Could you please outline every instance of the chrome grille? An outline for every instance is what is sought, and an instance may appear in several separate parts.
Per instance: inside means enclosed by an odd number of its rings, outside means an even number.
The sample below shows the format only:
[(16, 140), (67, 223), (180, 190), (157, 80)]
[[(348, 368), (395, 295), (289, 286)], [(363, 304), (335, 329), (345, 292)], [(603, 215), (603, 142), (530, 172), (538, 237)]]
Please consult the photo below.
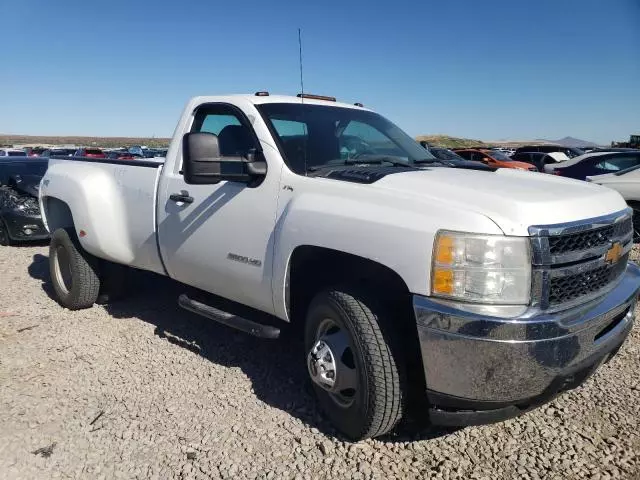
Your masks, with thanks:
[(543, 309), (560, 309), (584, 302), (606, 292), (622, 275), (626, 269), (628, 254), (632, 246), (633, 227), (630, 208), (615, 214), (583, 221), (560, 225), (536, 226), (528, 228), (532, 238), (533, 270), (532, 296), (533, 304)]
[(622, 237), (633, 234), (633, 222), (632, 217), (627, 217), (627, 218), (619, 222), (614, 225), (614, 231), (613, 235), (616, 237)]
[(608, 244), (614, 233), (614, 227), (612, 225), (607, 227), (579, 233), (557, 236), (553, 237), (549, 237), (550, 254), (561, 254), (575, 251), (579, 251)]
[(625, 271), (628, 258), (628, 254), (622, 257), (616, 264), (599, 266), (592, 270), (582, 273), (560, 277), (550, 279), (550, 283), (548, 303), (552, 307), (563, 303), (568, 302), (601, 290), (611, 283), (618, 279)]

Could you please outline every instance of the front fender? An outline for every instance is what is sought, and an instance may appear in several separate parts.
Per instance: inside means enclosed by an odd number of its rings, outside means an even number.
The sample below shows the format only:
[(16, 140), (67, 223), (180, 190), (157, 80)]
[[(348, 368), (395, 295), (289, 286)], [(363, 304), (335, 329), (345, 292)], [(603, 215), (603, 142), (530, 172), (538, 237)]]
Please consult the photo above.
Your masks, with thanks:
[(435, 233), (441, 229), (502, 234), (501, 230), (488, 218), (475, 213), (441, 205), (430, 205), (418, 202), (407, 203), (384, 195), (370, 196), (364, 189), (355, 188), (347, 196), (318, 191), (293, 195), (281, 194), (278, 219), (275, 230), (275, 250), (273, 286), (275, 313), (282, 318), (287, 318), (286, 295), (287, 274), (292, 253), (297, 247), (305, 245), (323, 247), (369, 259), (389, 268), (400, 276), (412, 294), (430, 295), (430, 283), (431, 257)]

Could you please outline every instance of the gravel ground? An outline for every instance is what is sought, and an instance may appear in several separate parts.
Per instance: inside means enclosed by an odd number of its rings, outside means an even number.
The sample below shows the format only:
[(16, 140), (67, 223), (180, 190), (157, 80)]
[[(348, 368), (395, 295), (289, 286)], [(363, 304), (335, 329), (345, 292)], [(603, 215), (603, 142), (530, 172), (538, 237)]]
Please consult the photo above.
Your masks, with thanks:
[(391, 437), (352, 444), (344, 441), (317, 416), (298, 352), (281, 342), (260, 341), (180, 310), (175, 304), (181, 286), (147, 274), (140, 277), (145, 286), (128, 301), (77, 312), (63, 310), (49, 297), (47, 247), (0, 247), (0, 478), (276, 478), (425, 478), (506, 479), (640, 478), (640, 335), (637, 326), (618, 355), (580, 388), (525, 416), (499, 424), (445, 432), (409, 426)]

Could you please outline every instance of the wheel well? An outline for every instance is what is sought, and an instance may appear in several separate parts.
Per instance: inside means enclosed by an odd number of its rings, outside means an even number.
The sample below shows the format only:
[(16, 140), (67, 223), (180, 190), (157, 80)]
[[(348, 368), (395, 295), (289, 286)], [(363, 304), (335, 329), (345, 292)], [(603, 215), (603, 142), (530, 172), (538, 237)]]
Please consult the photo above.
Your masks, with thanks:
[(64, 202), (54, 197), (45, 197), (43, 200), (43, 205), (46, 222), (48, 228), (51, 233), (60, 228), (66, 228), (73, 227), (74, 225), (72, 214), (68, 205)]
[(402, 278), (390, 268), (372, 260), (362, 257), (322, 247), (310, 246), (298, 246), (292, 254), (289, 264), (286, 292), (287, 309), (291, 321), (295, 322), (304, 318), (308, 304), (316, 293), (324, 288), (347, 283), (364, 285), (368, 288), (380, 291), (389, 302), (395, 304), (410, 304), (408, 287)]
[(386, 304), (387, 310), (393, 314), (393, 328), (403, 344), (403, 354), (407, 368), (407, 373), (411, 387), (408, 400), (413, 411), (415, 405), (424, 405), (426, 388), (418, 334), (411, 298), (411, 294), (404, 280), (391, 268), (369, 259), (322, 247), (308, 246), (301, 246), (296, 248), (292, 254), (287, 275), (286, 297), (287, 309), (294, 331), (302, 332), (308, 306), (315, 294), (325, 288), (347, 284), (363, 286), (366, 290), (375, 292), (378, 298)]

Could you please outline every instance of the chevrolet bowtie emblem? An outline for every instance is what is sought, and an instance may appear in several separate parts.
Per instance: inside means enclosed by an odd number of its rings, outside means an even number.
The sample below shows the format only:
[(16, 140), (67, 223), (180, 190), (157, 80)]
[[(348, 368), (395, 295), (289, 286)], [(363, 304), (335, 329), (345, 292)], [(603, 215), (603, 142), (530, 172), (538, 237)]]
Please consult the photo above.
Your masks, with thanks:
[(620, 258), (623, 252), (623, 248), (621, 244), (616, 241), (606, 253), (605, 261), (611, 264), (616, 263)]

